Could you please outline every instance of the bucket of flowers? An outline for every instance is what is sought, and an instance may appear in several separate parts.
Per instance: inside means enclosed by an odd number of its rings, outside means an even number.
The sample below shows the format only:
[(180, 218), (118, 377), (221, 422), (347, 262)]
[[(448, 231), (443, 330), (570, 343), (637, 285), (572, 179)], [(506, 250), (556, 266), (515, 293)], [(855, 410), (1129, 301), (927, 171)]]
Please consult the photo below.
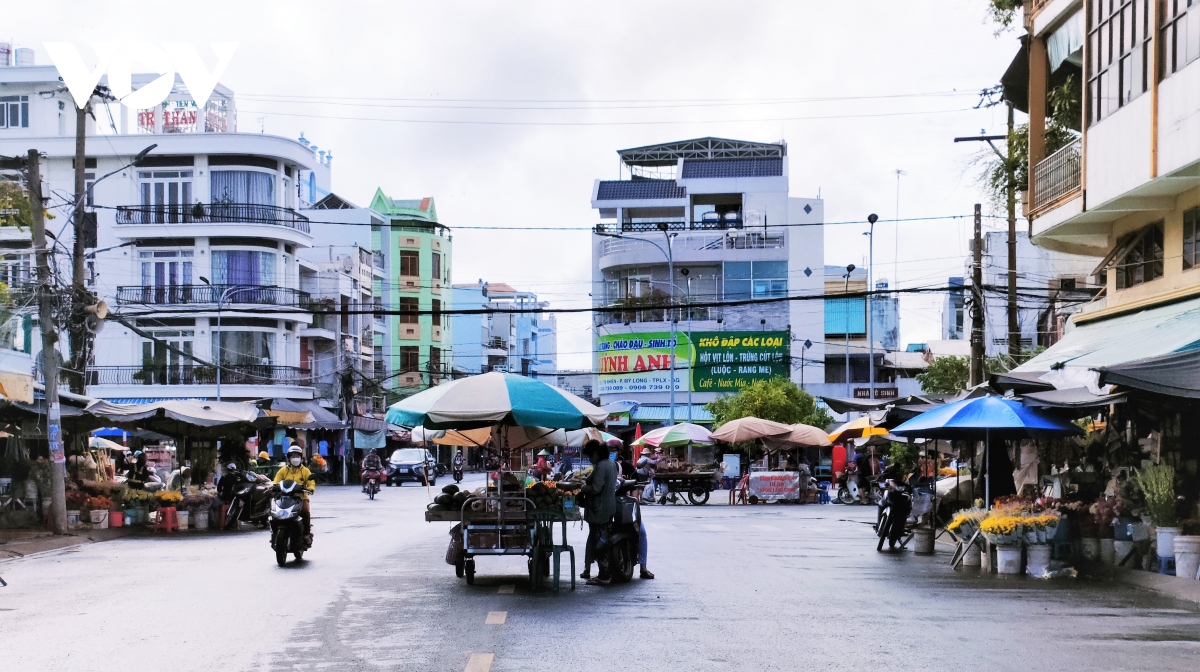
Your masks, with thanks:
[(980, 522), (980, 531), (991, 544), (1006, 547), (1019, 546), (1024, 538), (1024, 517), (1012, 515), (992, 515)]
[(981, 508), (970, 508), (959, 511), (955, 514), (947, 529), (964, 542), (972, 538), (979, 529), (980, 522), (988, 516), (988, 512)]

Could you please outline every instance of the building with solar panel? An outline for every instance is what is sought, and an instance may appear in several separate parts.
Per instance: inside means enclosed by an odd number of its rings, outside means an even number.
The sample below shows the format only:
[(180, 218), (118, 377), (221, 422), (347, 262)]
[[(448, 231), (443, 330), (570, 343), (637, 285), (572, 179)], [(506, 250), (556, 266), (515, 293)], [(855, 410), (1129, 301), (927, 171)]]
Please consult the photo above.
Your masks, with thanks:
[(790, 196), (787, 144), (751, 142), (710, 137), (621, 150), (619, 179), (596, 179), (590, 200), (600, 216), (592, 242), (592, 262), (596, 388), (602, 404), (624, 399), (638, 402), (637, 414), (669, 420), (672, 387), (676, 422), (709, 418), (702, 406), (720, 395), (735, 392), (756, 379), (785, 375), (800, 384), (824, 383), (824, 306), (823, 203), (821, 199)]

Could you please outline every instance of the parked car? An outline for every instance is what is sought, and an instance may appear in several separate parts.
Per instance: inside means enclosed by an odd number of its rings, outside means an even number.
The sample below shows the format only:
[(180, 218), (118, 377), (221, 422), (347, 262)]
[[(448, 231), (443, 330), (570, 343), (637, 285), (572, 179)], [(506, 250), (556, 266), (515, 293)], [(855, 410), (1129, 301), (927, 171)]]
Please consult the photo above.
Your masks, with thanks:
[(430, 485), (435, 485), (437, 477), (436, 463), (432, 455), (427, 449), (419, 448), (401, 448), (394, 451), (389, 458), (386, 468), (388, 476), (388, 485), (399, 485), (405, 481), (412, 481), (423, 484), (427, 474)]

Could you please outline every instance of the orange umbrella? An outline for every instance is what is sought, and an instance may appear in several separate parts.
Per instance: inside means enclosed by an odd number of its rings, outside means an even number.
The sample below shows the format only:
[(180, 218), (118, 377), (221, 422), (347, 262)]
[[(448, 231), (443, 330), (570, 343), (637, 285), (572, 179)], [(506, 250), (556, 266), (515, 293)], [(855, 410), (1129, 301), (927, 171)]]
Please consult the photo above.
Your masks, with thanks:
[(837, 442), (855, 438), (867, 437), (875, 435), (885, 435), (889, 433), (887, 429), (880, 427), (872, 426), (869, 415), (864, 415), (856, 419), (843, 424), (828, 435), (828, 439), (832, 442)]

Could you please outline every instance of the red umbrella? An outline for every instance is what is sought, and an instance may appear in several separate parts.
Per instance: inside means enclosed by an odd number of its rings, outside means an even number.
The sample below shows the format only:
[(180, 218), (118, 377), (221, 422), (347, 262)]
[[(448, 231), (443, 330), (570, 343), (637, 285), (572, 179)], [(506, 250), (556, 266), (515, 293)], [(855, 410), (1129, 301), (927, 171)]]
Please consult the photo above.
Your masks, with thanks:
[[(643, 451), (642, 446), (638, 445), (634, 447), (634, 455), (633, 457), (635, 465), (640, 458), (640, 455)], [(635, 429), (634, 442), (641, 438), (642, 434), (640, 423), (635, 424)]]

